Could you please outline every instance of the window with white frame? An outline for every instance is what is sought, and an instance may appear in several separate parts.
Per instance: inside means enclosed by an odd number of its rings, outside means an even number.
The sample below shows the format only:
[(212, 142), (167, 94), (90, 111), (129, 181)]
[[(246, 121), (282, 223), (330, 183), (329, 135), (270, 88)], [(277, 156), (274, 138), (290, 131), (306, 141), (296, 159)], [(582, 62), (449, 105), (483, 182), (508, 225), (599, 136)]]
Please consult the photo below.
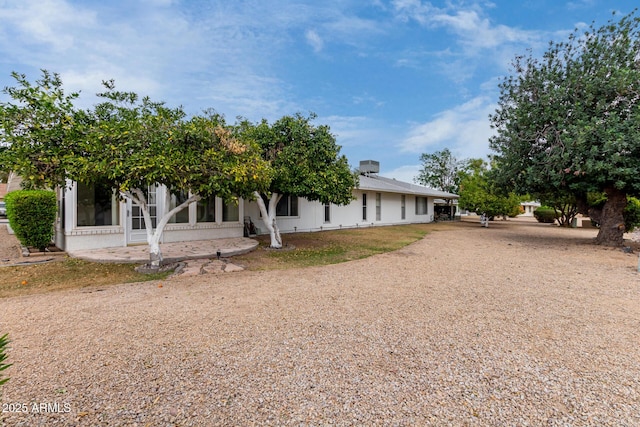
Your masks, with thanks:
[(365, 221), (367, 220), (367, 194), (365, 193), (363, 193), (362, 198), (362, 220)]
[(406, 219), (406, 197), (405, 195), (401, 195), (401, 219), (404, 220)]
[(381, 193), (376, 193), (376, 221), (381, 221)]
[(212, 195), (207, 198), (203, 198), (197, 202), (197, 206), (196, 208), (197, 212), (196, 216), (197, 222), (215, 222), (216, 218), (215, 206), (216, 200), (216, 196)]
[(427, 197), (416, 197), (416, 201), (415, 212), (416, 215), (427, 215), (428, 213), (428, 208)]
[(283, 195), (278, 203), (276, 207), (276, 216), (298, 216), (298, 197), (289, 195)]
[(223, 219), (222, 217), (223, 222), (230, 222), (239, 221), (239, 204), (237, 200), (235, 201), (223, 201), (222, 212)]
[(76, 194), (77, 198), (76, 209), (76, 216), (77, 226), (111, 226), (120, 224), (119, 205), (119, 201), (115, 190), (109, 184), (96, 183), (92, 185), (86, 185), (78, 182)]
[(330, 209), (330, 205), (331, 204), (328, 203), (324, 204), (324, 223), (330, 223), (331, 221)]
[[(170, 197), (170, 202), (169, 211), (180, 205), (186, 201), (189, 196), (188, 192), (184, 191), (180, 191), (177, 193), (172, 193)], [(189, 207), (187, 206), (172, 216), (169, 222), (172, 223), (189, 223)]]

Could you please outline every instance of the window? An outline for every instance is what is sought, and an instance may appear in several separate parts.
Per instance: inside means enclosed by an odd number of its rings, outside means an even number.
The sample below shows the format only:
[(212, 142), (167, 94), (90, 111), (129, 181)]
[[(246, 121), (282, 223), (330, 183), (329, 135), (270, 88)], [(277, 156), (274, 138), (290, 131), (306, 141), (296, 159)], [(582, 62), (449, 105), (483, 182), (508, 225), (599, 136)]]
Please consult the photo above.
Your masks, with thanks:
[(381, 219), (381, 193), (376, 193), (376, 221), (380, 221)]
[(201, 199), (197, 203), (197, 222), (215, 222), (216, 215), (215, 214), (215, 196), (209, 196), (211, 197)]
[(328, 203), (326, 204), (324, 204), (324, 222), (326, 223), (330, 223), (331, 219), (330, 218), (330, 204)]
[(119, 225), (119, 202), (115, 191), (110, 185), (98, 183), (92, 185), (88, 185), (77, 183), (77, 226), (104, 226)]
[(227, 202), (223, 202), (223, 222), (239, 221), (239, 206), (237, 201), (231, 201)]
[(426, 215), (428, 212), (428, 207), (427, 198), (425, 197), (416, 197), (416, 201), (415, 214), (418, 215)]
[[(171, 194), (169, 210), (171, 210), (183, 203), (187, 200), (189, 196), (188, 192), (182, 191), (176, 194)], [(185, 207), (180, 211), (173, 215), (169, 222), (172, 223), (189, 223), (189, 207)]]
[(284, 195), (277, 204), (276, 209), (276, 216), (298, 216), (298, 200), (297, 196), (290, 196)]
[(405, 195), (401, 195), (401, 219), (404, 220), (406, 219), (406, 197)]
[[(150, 216), (152, 229), (155, 229), (157, 225), (157, 185), (149, 185), (144, 193), (147, 200), (147, 208)], [(143, 211), (136, 203), (132, 203), (131, 210), (131, 226), (132, 230), (144, 230), (146, 227)]]
[(363, 193), (362, 202), (362, 220), (365, 221), (367, 220), (367, 194), (365, 193)]

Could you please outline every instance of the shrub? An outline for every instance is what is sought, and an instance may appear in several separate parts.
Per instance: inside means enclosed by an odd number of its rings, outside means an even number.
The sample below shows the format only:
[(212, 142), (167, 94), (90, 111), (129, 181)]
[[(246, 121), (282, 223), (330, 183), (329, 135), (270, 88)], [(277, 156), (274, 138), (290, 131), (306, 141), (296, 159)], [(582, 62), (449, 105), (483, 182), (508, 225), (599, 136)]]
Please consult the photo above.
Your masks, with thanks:
[(557, 218), (557, 213), (553, 208), (545, 206), (541, 206), (533, 212), (534, 216), (538, 222), (545, 223), (554, 223)]
[(12, 365), (4, 363), (7, 358), (6, 349), (8, 345), (8, 333), (0, 337), (0, 386), (7, 382), (10, 378), (3, 378), (2, 371), (6, 370), (6, 369)]
[(21, 190), (8, 193), (5, 197), (7, 211), (7, 215), (11, 227), (22, 244), (26, 246), (31, 246), (43, 250), (48, 246), (52, 239), (54, 231), (53, 226), (56, 217), (57, 207), (55, 192), (43, 190)]
[(624, 215), (625, 231), (630, 232), (636, 228), (640, 226), (640, 200), (636, 198), (632, 197), (628, 197), (628, 203), (624, 211)]

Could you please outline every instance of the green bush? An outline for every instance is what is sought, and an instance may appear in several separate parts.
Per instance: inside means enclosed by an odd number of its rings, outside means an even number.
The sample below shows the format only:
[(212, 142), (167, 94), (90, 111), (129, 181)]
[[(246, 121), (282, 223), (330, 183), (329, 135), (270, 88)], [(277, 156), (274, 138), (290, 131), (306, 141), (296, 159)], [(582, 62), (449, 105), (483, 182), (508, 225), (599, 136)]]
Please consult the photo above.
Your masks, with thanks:
[(533, 212), (534, 216), (538, 222), (545, 223), (554, 223), (557, 218), (557, 213), (553, 208), (545, 206), (541, 206)]
[(26, 246), (31, 246), (43, 250), (48, 246), (52, 239), (54, 231), (53, 226), (56, 216), (57, 209), (56, 196), (54, 192), (43, 190), (21, 190), (8, 193), (5, 197), (7, 212), (7, 216), (11, 227), (22, 244)]
[(640, 227), (640, 200), (636, 198), (632, 197), (628, 197), (628, 203), (624, 211), (625, 232), (632, 232), (635, 228)]
[(7, 382), (10, 378), (3, 378), (2, 371), (6, 370), (6, 369), (12, 365), (4, 363), (7, 358), (6, 349), (8, 345), (8, 333), (0, 337), (0, 386)]

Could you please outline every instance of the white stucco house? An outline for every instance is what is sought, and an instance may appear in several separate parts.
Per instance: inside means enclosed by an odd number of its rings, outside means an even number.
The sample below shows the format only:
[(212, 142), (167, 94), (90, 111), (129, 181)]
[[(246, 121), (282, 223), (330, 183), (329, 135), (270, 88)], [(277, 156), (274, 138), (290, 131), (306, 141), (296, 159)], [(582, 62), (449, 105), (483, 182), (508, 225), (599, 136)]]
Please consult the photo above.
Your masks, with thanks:
[(528, 201), (524, 202), (521, 202), (521, 205), (524, 212), (518, 216), (527, 217), (532, 217), (534, 216), (533, 212), (538, 208), (541, 206), (540, 202), (534, 201)]
[[(354, 192), (354, 201), (347, 206), (327, 205), (291, 196), (284, 196), (277, 207), (277, 222), (282, 233), (416, 223), (426, 223), (434, 221), (434, 201), (455, 200), (459, 196), (413, 184), (379, 176), (377, 172), (378, 164), (364, 170), (361, 166), (360, 185)], [(58, 190), (59, 208), (55, 241), (57, 246), (66, 250), (76, 250), (123, 246), (146, 243), (146, 233), (140, 209), (129, 200), (121, 201), (111, 188), (70, 183), (68, 188)], [(242, 200), (238, 203), (226, 203), (220, 198), (212, 197), (192, 204), (187, 208), (175, 215), (165, 229), (161, 243), (234, 237), (242, 237), (245, 233), (245, 222), (249, 220), (260, 230), (265, 232), (257, 202)], [(167, 212), (182, 201), (180, 196), (166, 194), (168, 190), (161, 186), (152, 186), (149, 190), (149, 202), (153, 222), (159, 213)]]

